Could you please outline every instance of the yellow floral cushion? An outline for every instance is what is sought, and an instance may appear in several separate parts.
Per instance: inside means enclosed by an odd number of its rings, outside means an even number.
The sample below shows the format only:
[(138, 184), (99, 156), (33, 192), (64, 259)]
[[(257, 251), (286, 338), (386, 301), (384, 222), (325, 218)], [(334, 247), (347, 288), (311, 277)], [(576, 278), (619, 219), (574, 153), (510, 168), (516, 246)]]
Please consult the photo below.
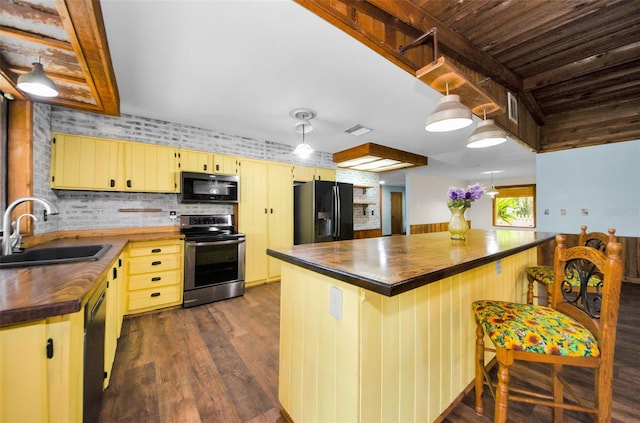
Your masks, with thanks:
[(535, 353), (566, 356), (589, 357), (596, 357), (600, 355), (597, 341), (591, 332), (579, 323), (571, 318), (548, 307), (489, 300), (474, 301), (472, 307), (476, 321), (481, 323), (485, 332), (495, 345), (503, 348)]
[[(534, 266), (526, 268), (527, 275), (537, 282), (547, 285), (552, 285), (554, 280), (553, 276), (554, 272), (552, 267), (548, 266)], [(568, 280), (572, 286), (580, 286), (580, 280), (575, 269), (572, 269), (572, 277), (568, 279)], [(601, 278), (596, 275), (592, 275), (588, 282), (588, 286), (595, 287), (601, 283)]]

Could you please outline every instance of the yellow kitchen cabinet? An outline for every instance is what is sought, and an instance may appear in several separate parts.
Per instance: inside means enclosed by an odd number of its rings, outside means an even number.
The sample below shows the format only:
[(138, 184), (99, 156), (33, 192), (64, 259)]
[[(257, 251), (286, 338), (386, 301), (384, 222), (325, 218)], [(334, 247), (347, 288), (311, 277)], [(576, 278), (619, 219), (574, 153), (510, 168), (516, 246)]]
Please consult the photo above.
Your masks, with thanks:
[(214, 165), (213, 169), (214, 173), (229, 174), (239, 174), (238, 166), (239, 160), (237, 157), (233, 156), (219, 154), (215, 154), (213, 159)]
[(177, 149), (172, 147), (168, 147), (136, 142), (123, 142), (125, 155), (125, 190), (135, 192), (178, 192), (178, 185), (176, 179), (176, 171)]
[(266, 248), (279, 248), (293, 245), (293, 189), (291, 181), (292, 166), (288, 164), (251, 160), (244, 160), (240, 162), (241, 194), (239, 209), (239, 228), (241, 232), (246, 234), (246, 271), (245, 280), (248, 285), (267, 280), (277, 279), (280, 275), (280, 262), (270, 258), (266, 255)]
[[(268, 235), (268, 195), (268, 162), (253, 160), (243, 160), (239, 162), (240, 176), (239, 231), (246, 234), (246, 263), (245, 280), (247, 284), (265, 280), (268, 274), (268, 268), (266, 252)], [(286, 188), (291, 185), (291, 181), (287, 178)]]
[[(293, 188), (291, 184), (291, 165), (273, 163), (268, 165), (268, 206), (269, 210), (268, 219), (268, 248), (272, 248), (276, 249), (290, 247), (293, 243)], [(280, 278), (280, 260), (266, 256), (268, 257), (268, 273), (269, 279)]]
[(0, 329), (0, 422), (82, 422), (83, 358), (83, 340), (84, 310), (76, 313), (10, 326)]
[(134, 242), (130, 244), (127, 263), (127, 277), (126, 310), (127, 314), (153, 310), (182, 304), (183, 280), (184, 241), (177, 239), (173, 240)]
[(335, 181), (335, 170), (333, 169), (312, 167), (299, 165), (294, 165), (293, 170), (293, 180), (300, 182), (307, 182), (315, 180), (322, 180)]
[(126, 289), (125, 284), (126, 280), (124, 272), (123, 253), (119, 257), (112, 262), (107, 271), (107, 279), (106, 298), (107, 304), (105, 322), (105, 341), (104, 364), (104, 369), (106, 376), (104, 382), (104, 389), (108, 387), (115, 358), (117, 346), (117, 341), (120, 336), (123, 319), (123, 309), (122, 292)]
[(201, 151), (184, 149), (181, 148), (178, 153), (178, 165), (179, 171), (202, 172), (212, 172), (213, 166), (213, 154)]
[(126, 314), (126, 310), (127, 280), (126, 266), (128, 254), (128, 248), (122, 252), (117, 260), (117, 264), (116, 268), (117, 274), (117, 315), (116, 334), (118, 339), (120, 338), (124, 315)]
[(122, 190), (124, 186), (124, 179), (122, 163), (122, 145), (121, 141), (92, 137), (55, 133), (52, 138), (51, 145), (51, 176), (50, 180), (52, 188), (76, 190), (92, 190), (111, 191)]
[(321, 168), (316, 168), (316, 178), (314, 179), (330, 181), (335, 181), (336, 179), (336, 173), (335, 169)]
[(299, 182), (308, 182), (314, 180), (315, 174), (315, 168), (301, 165), (293, 165), (293, 180)]

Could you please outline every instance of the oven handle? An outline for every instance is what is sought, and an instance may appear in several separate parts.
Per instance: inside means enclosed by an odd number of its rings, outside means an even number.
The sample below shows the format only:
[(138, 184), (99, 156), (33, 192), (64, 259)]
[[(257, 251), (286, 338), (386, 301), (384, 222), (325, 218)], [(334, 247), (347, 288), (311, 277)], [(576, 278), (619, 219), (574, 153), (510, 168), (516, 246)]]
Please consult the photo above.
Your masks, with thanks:
[(240, 239), (238, 240), (214, 241), (208, 242), (202, 242), (186, 241), (186, 244), (194, 246), (208, 246), (223, 245), (236, 244), (240, 244), (245, 242), (245, 239)]

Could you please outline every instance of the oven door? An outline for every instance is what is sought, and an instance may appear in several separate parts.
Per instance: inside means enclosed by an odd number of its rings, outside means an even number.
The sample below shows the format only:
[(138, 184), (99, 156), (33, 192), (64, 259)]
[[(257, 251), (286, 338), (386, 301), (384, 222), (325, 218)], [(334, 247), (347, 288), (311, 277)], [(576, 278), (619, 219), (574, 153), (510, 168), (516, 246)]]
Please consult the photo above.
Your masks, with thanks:
[(245, 275), (245, 238), (231, 240), (201, 242), (185, 241), (185, 261), (184, 286), (185, 291), (237, 281), (244, 281)]

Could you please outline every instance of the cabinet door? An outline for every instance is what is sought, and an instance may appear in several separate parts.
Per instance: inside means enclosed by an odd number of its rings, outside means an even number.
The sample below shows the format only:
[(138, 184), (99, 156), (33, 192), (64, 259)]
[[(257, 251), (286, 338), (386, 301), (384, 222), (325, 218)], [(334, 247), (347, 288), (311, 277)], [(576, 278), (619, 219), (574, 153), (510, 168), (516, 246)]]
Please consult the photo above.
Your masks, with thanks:
[(127, 253), (123, 251), (117, 260), (116, 273), (117, 271), (117, 297), (116, 301), (117, 307), (116, 335), (118, 339), (120, 338), (123, 320), (126, 310), (126, 298), (128, 279), (125, 265), (127, 258)]
[(125, 168), (126, 190), (136, 192), (177, 192), (176, 173), (176, 166), (177, 150), (174, 148), (141, 143), (127, 142), (125, 145)]
[(214, 157), (214, 165), (213, 170), (215, 173), (228, 174), (238, 174), (238, 161), (237, 157), (233, 156), (216, 154)]
[(316, 179), (321, 180), (331, 181), (335, 181), (335, 178), (336, 172), (334, 169), (320, 168), (316, 168)]
[(117, 328), (118, 324), (118, 290), (120, 282), (118, 278), (117, 260), (110, 265), (107, 277), (108, 278), (106, 294), (105, 340), (104, 353), (104, 368), (106, 375), (104, 382), (104, 390), (108, 387), (111, 375), (111, 371), (115, 357), (117, 345), (118, 332)]
[[(267, 242), (268, 208), (267, 204), (268, 172), (267, 162), (253, 161), (241, 161), (239, 165), (240, 175), (239, 230), (246, 234), (246, 272), (245, 279), (248, 283), (267, 279), (267, 258), (266, 254)], [(292, 185), (288, 179), (287, 186)]]
[(300, 182), (308, 182), (314, 180), (314, 168), (300, 165), (294, 165), (293, 170), (293, 180)]
[(47, 360), (45, 349), (47, 340), (46, 333), (46, 322), (42, 321), (0, 329), (0, 391), (0, 422), (48, 422)]
[[(291, 183), (291, 166), (282, 164), (270, 164), (268, 170), (268, 202), (269, 206), (268, 223), (268, 247), (276, 249), (288, 247), (293, 244), (293, 187)], [(280, 260), (275, 259), (268, 256), (268, 260), (269, 278), (276, 278), (280, 276)]]
[(180, 149), (179, 154), (179, 167), (180, 171), (203, 172), (211, 172), (212, 170), (213, 155), (211, 153), (193, 150)]
[(111, 191), (122, 189), (122, 177), (119, 178), (120, 141), (63, 134), (54, 134), (52, 141), (51, 172), (51, 188), (82, 190), (106, 190)]

